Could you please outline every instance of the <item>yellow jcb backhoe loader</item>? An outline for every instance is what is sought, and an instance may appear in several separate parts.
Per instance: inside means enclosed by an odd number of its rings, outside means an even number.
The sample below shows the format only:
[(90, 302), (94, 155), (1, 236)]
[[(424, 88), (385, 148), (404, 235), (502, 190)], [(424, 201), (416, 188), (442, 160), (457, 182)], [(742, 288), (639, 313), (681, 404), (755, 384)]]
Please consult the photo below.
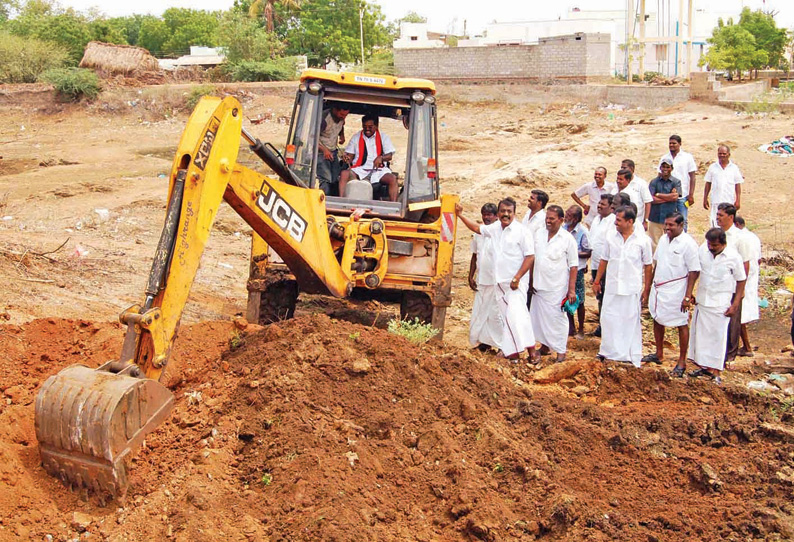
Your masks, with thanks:
[[(437, 173), (437, 153), (435, 88), (430, 81), (376, 75), (308, 70), (303, 73), (294, 106), (285, 157), (271, 145), (263, 143), (244, 130), (242, 109), (236, 98), (203, 98), (194, 110), (183, 133), (171, 170), (166, 218), (142, 302), (123, 311), (119, 320), (127, 326), (120, 357), (95, 369), (74, 365), (47, 379), (36, 397), (35, 420), (43, 468), (73, 486), (84, 486), (103, 495), (122, 496), (127, 488), (126, 460), (148, 433), (168, 417), (175, 399), (158, 381), (167, 363), (192, 282), (220, 204), (225, 200), (253, 229), (248, 311), (250, 319), (263, 322), (291, 316), (299, 292), (345, 297), (357, 290), (402, 297), (402, 316), (422, 318), (442, 330), (450, 295), (456, 223), (454, 209), (458, 196), (440, 195)], [(408, 131), (404, 179), (398, 201), (329, 196), (317, 187), (318, 138), (323, 110), (331, 104), (344, 104), (352, 114), (373, 114), (401, 121)], [(241, 136), (278, 177), (265, 176), (238, 163)]]

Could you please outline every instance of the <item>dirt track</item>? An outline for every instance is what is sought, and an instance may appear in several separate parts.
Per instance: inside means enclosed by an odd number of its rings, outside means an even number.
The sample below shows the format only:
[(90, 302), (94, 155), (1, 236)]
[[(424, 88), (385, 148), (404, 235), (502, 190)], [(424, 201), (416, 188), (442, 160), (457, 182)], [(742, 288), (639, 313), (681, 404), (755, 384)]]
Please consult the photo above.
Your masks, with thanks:
[[(585, 369), (562, 385), (532, 385), (529, 372), (465, 350), (471, 294), (465, 286), (469, 236), (458, 233), (455, 304), (449, 312), (446, 346), (416, 349), (381, 331), (313, 316), (261, 330), (251, 327), (231, 352), (232, 316), (244, 310), (248, 247), (246, 226), (224, 206), (192, 291), (169, 382), (179, 401), (171, 421), (152, 436), (133, 464), (131, 492), (122, 504), (105, 507), (70, 492), (40, 470), (33, 426), (33, 398), (43, 378), (74, 362), (96, 365), (117, 356), (122, 331), (114, 322), (119, 310), (138, 301), (163, 218), (167, 171), (186, 116), (163, 118), (162, 93), (150, 104), (135, 94), (87, 108), (36, 102), (4, 107), (7, 121), (0, 129), (0, 278), (5, 284), (0, 313), (8, 321), (0, 330), (0, 526), (0, 541), (76, 537), (74, 511), (89, 515), (91, 536), (112, 540), (507, 540), (516, 539), (621, 540), (791, 539), (794, 453), (789, 403), (751, 393), (743, 385), (761, 370), (748, 361), (730, 374), (724, 390), (693, 382), (671, 382), (663, 370), (632, 371), (589, 365), (598, 343), (592, 338), (570, 347)], [(702, 234), (707, 215), (700, 205), (702, 176), (718, 142), (727, 140), (745, 176), (743, 215), (769, 248), (791, 249), (789, 161), (760, 154), (755, 147), (792, 131), (788, 116), (748, 117), (715, 107), (690, 104), (667, 111), (603, 111), (591, 104), (558, 104), (530, 95), (514, 106), (492, 98), (521, 88), (477, 90), (487, 101), (456, 101), (457, 87), (441, 88), (440, 169), (446, 191), (459, 193), (472, 216), (481, 204), (510, 194), (524, 202), (531, 188), (544, 187), (559, 204), (601, 164), (613, 174), (622, 157), (633, 157), (646, 180), (670, 133), (679, 133), (701, 164), (693, 231)], [(751, 332), (761, 348), (754, 361), (776, 361), (787, 341), (782, 296), (774, 296), (785, 268), (766, 266), (762, 293), (773, 303)], [(251, 128), (261, 139), (282, 142), (287, 128), (279, 119), (290, 112), (290, 91), (266, 88), (242, 96), (248, 118), (267, 113), (272, 119)], [(328, 303), (312, 299), (301, 313), (328, 312)], [(372, 366), (363, 373), (353, 369), (352, 360), (366, 358)]]

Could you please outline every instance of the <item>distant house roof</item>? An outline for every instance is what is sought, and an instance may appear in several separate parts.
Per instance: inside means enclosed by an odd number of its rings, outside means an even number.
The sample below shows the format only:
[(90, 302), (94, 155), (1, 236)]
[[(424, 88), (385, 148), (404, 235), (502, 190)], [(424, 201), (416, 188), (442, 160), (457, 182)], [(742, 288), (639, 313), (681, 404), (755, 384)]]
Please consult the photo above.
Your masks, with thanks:
[(195, 66), (211, 67), (216, 66), (224, 62), (226, 58), (223, 52), (222, 48), (216, 48), (191, 46), (191, 54), (182, 56), (176, 59), (159, 59), (158, 61), (161, 68), (165, 70), (173, 70), (180, 67)]

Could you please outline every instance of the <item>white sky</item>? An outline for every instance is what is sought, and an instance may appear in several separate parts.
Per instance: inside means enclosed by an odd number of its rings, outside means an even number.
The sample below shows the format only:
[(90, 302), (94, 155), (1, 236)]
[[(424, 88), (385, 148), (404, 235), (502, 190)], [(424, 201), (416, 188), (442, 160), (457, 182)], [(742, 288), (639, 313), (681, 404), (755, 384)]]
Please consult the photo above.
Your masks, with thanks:
[[(462, 33), (463, 21), (467, 20), (467, 33), (474, 34), (482, 30), (486, 24), (495, 20), (501, 22), (555, 19), (564, 16), (569, 8), (578, 7), (583, 10), (604, 10), (625, 9), (626, 0), (564, 0), (560, 2), (545, 2), (541, 0), (490, 0), (486, 2), (479, 0), (373, 0), (380, 4), (388, 20), (397, 19), (412, 10), (427, 18), (432, 31)], [(148, 13), (159, 15), (168, 7), (180, 7), (211, 10), (222, 10), (230, 8), (234, 0), (138, 0), (129, 3), (116, 0), (60, 0), (60, 4), (80, 10), (95, 7), (109, 16), (129, 15), (133, 13)], [(753, 9), (762, 8), (779, 11), (776, 19), (778, 26), (794, 28), (794, 0), (694, 0), (695, 9), (710, 12), (729, 13), (735, 11), (737, 16), (743, 5)], [(670, 3), (673, 13), (677, 12), (678, 0), (646, 0), (646, 9), (655, 11), (659, 2)]]

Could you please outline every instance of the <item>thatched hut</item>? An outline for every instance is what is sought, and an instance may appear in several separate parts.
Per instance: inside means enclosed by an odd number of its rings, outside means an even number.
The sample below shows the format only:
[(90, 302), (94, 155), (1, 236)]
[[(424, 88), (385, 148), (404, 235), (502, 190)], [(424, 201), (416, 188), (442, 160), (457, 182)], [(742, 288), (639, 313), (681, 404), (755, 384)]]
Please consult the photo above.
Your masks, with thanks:
[(116, 75), (133, 75), (144, 72), (156, 72), (160, 70), (157, 59), (152, 56), (146, 49), (134, 46), (110, 44), (91, 40), (87, 45), (79, 67), (92, 69), (105, 76)]

